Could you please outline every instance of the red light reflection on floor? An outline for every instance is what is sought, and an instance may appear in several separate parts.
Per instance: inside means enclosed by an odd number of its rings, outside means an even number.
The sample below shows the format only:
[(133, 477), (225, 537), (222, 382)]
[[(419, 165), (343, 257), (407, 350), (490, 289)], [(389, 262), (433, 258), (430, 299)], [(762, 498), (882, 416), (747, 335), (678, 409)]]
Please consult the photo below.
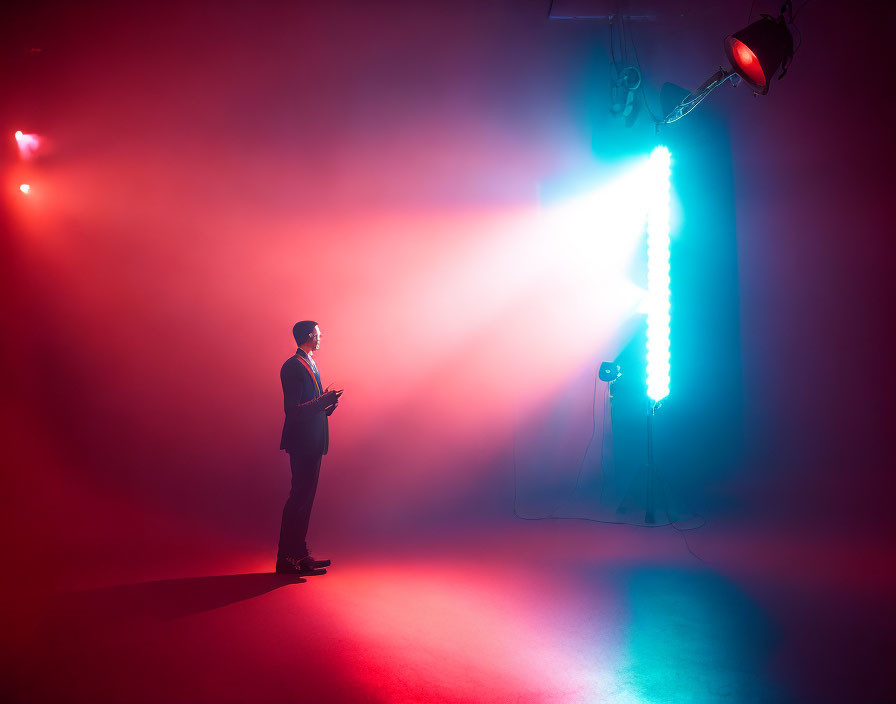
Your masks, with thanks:
[[(342, 627), (343, 656), (357, 663), (363, 685), (392, 702), (430, 702), (586, 701), (616, 689), (613, 672), (618, 669), (622, 643), (616, 643), (618, 613), (594, 614), (596, 604), (615, 603), (599, 594), (579, 592), (576, 583), (524, 568), (493, 567), (472, 559), (466, 568), (460, 563), (353, 565), (351, 569), (330, 570), (325, 590), (303, 590), (302, 599), (316, 597), (315, 607)], [(581, 635), (594, 629), (582, 625), (583, 599), (585, 612), (599, 620), (607, 641)]]

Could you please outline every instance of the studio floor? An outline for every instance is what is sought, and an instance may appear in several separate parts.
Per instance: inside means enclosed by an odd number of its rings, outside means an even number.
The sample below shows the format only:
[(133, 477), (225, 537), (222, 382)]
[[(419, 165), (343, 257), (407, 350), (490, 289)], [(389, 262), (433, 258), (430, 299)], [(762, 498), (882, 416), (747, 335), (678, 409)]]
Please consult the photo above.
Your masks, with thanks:
[(335, 562), (327, 575), (300, 580), (272, 574), (270, 556), (244, 555), (206, 565), (140, 565), (141, 579), (33, 592), (18, 605), (9, 602), (16, 644), (5, 681), (11, 702), (233, 702), (329, 702), (607, 704), (738, 702), (894, 701), (891, 642), (893, 570), (882, 572), (887, 544), (840, 534), (760, 532), (710, 526), (688, 534), (689, 545), (705, 562), (688, 553), (682, 535), (670, 529), (590, 524), (579, 521), (509, 522), (502, 531), (418, 544), (416, 548), (361, 555), (338, 549), (327, 553)]

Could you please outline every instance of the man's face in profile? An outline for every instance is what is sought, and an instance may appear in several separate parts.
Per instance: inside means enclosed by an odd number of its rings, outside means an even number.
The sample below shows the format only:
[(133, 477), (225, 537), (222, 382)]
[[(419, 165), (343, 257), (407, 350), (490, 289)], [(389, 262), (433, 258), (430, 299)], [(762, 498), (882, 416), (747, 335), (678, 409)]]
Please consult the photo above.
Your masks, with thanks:
[(321, 332), (319, 326), (316, 325), (311, 335), (310, 340), (312, 344), (312, 349), (315, 351), (320, 348), (320, 344)]

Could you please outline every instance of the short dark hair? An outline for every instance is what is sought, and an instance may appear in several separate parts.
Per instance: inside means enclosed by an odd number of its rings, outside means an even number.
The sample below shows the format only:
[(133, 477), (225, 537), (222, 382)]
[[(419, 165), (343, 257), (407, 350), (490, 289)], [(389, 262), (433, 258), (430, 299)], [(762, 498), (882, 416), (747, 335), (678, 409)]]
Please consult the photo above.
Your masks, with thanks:
[(301, 346), (305, 342), (307, 342), (309, 336), (314, 332), (314, 328), (319, 324), (315, 321), (305, 320), (296, 323), (293, 327), (293, 335), (297, 345)]

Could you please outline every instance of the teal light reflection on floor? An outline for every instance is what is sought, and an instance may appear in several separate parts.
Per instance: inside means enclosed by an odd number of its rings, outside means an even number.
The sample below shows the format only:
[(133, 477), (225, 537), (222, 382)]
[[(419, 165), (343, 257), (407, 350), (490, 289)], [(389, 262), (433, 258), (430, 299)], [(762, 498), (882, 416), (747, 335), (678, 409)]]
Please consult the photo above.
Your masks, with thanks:
[(618, 673), (620, 685), (635, 701), (653, 704), (706, 704), (728, 701), (739, 704), (788, 702), (780, 686), (772, 680), (769, 666), (775, 643), (774, 631), (766, 616), (748, 596), (731, 582), (718, 574), (661, 568), (632, 569), (619, 586), (629, 601), (629, 621), (625, 638), (628, 652), (627, 663)]

